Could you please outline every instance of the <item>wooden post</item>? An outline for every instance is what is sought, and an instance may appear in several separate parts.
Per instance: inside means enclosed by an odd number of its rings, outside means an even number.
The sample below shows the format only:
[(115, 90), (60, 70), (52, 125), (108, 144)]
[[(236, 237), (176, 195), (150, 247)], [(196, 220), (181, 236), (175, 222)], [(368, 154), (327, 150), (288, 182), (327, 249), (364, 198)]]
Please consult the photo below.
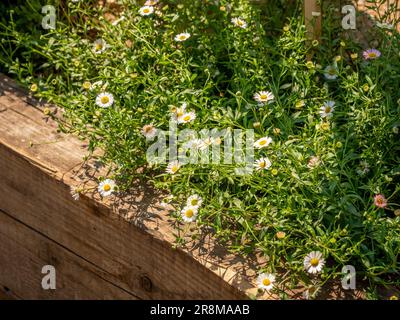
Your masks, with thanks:
[(304, 0), (304, 12), (305, 22), (308, 38), (311, 40), (320, 40), (321, 32), (322, 11), (321, 9), (320, 0)]

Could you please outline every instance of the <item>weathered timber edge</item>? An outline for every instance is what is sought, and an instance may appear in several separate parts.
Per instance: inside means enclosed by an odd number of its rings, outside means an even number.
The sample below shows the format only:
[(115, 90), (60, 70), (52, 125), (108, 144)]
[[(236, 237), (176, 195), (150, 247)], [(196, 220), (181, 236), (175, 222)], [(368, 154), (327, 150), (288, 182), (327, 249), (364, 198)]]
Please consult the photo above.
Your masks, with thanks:
[[(39, 104), (32, 99), (9, 78), (0, 74), (0, 277), (0, 297), (35, 299), (246, 299), (250, 293), (256, 293), (254, 283), (255, 268), (241, 257), (230, 255), (210, 239), (182, 249), (172, 249), (173, 229), (166, 212), (156, 207), (154, 203), (159, 201), (159, 196), (138, 185), (138, 194), (118, 201), (122, 206), (103, 202), (95, 195), (82, 195), (79, 201), (73, 201), (69, 187), (76, 185), (76, 168), (82, 164), (86, 152), (81, 141), (75, 137), (58, 133), (57, 126), (44, 115)], [(42, 268), (46, 264), (55, 266), (57, 273), (57, 290), (43, 290), (41, 286)]]
[[(80, 185), (84, 180), (86, 188), (97, 187), (96, 176), (103, 173), (95, 163), (89, 164), (82, 159), (87, 155), (87, 145), (76, 137), (57, 132), (57, 124), (43, 113), (43, 105), (34, 100), (11, 79), (0, 73), (0, 299), (197, 299), (201, 300), (246, 299), (253, 297), (260, 299), (276, 299), (280, 297), (257, 291), (256, 274), (267, 262), (262, 255), (247, 257), (229, 253), (207, 231), (199, 230), (198, 238), (177, 249), (173, 249), (175, 228), (167, 210), (159, 206), (161, 195), (146, 185), (136, 184), (130, 193), (107, 199), (101, 199), (96, 192), (83, 194), (78, 201), (72, 199), (70, 187)], [(343, 291), (339, 281), (334, 281), (319, 294), (318, 299), (359, 299), (364, 297), (363, 290)], [(43, 290), (41, 284), (43, 276), (41, 270), (46, 264), (56, 267), (56, 290)], [(299, 284), (286, 293), (293, 299), (302, 298), (303, 285)], [(185, 239), (191, 239), (189, 230)], [(46, 106), (53, 110), (58, 107)]]

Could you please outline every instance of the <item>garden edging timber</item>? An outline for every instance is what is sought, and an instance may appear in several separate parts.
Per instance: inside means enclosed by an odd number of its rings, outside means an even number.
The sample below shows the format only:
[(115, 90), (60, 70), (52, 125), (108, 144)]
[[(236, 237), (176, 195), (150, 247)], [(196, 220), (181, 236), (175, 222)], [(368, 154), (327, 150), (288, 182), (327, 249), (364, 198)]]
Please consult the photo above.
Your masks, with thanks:
[[(76, 137), (59, 133), (55, 122), (43, 113), (44, 106), (33, 99), (11, 79), (0, 73), (0, 286), (0, 299), (211, 299), (265, 299), (278, 298), (258, 291), (256, 282), (257, 272), (267, 263), (262, 257), (246, 257), (229, 253), (209, 233), (174, 250), (175, 231), (167, 211), (159, 207), (161, 195), (145, 185), (136, 185), (132, 194), (119, 196), (114, 200), (106, 202), (95, 193), (86, 193), (76, 202), (71, 195), (71, 188), (83, 181), (89, 181), (85, 188), (95, 189), (95, 176), (100, 174), (94, 166), (81, 169), (85, 164), (84, 158), (87, 154), (87, 145)], [(317, 298), (336, 299), (359, 298), (363, 295), (361, 291), (346, 292), (341, 289), (339, 280), (326, 288)], [(44, 265), (53, 265), (56, 270), (56, 290), (44, 290), (41, 285), (44, 275), (41, 271)], [(292, 298), (301, 298), (301, 287), (287, 294)]]
[[(242, 258), (230, 256), (228, 266), (223, 265), (224, 255), (208, 244), (187, 249), (173, 249), (173, 229), (168, 221), (167, 213), (159, 210), (149, 215), (150, 219), (125, 219), (111, 206), (84, 194), (79, 201), (74, 201), (70, 193), (70, 187), (74, 185), (74, 169), (80, 166), (87, 151), (82, 148), (82, 140), (58, 133), (56, 124), (45, 117), (39, 105), (32, 99), (10, 78), (0, 74), (0, 181), (0, 271), (0, 292), (10, 297), (30, 299), (244, 299), (255, 287), (246, 277), (247, 272)], [(43, 265), (53, 265), (57, 273), (57, 290), (43, 290), (41, 286), (43, 276), (41, 272)], [(151, 204), (144, 209), (139, 204), (128, 216), (142, 216), (147, 212), (139, 212), (150, 208)], [(149, 203), (153, 203), (158, 195), (140, 194)]]

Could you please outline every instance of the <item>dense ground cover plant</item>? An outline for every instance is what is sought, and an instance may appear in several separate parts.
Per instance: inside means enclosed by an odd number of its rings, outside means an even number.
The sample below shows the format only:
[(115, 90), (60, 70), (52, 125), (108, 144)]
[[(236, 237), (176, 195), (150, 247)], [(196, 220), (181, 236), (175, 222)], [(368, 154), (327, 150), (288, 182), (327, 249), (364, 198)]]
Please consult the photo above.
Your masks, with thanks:
[[(343, 265), (354, 265), (359, 279), (367, 279), (372, 287), (377, 284), (399, 285), (400, 215), (400, 152), (399, 35), (388, 23), (375, 28), (380, 37), (375, 47), (368, 48), (338, 37), (340, 26), (333, 24), (336, 7), (326, 7), (323, 42), (306, 42), (305, 28), (299, 18), (301, 7), (286, 11), (284, 2), (272, 1), (262, 7), (243, 0), (221, 1), (147, 1), (116, 1), (110, 6), (99, 6), (97, 1), (67, 1), (60, 5), (56, 30), (41, 30), (40, 7), (46, 3), (30, 0), (10, 13), (8, 7), (0, 7), (5, 13), (0, 26), (1, 70), (15, 76), (38, 97), (62, 106), (65, 112), (59, 128), (89, 140), (89, 150), (101, 149), (105, 152), (101, 160), (113, 170), (99, 184), (99, 192), (105, 197), (124, 189), (134, 188), (135, 179), (148, 179), (156, 186), (172, 194), (167, 199), (176, 209), (171, 214), (184, 223), (211, 226), (216, 234), (231, 250), (246, 253), (262, 252), (269, 262), (260, 272), (259, 288), (281, 292), (299, 282), (318, 287), (340, 275)], [(170, 119), (176, 117), (178, 130), (188, 128), (199, 131), (206, 128), (254, 130), (255, 139), (267, 138), (266, 148), (256, 144), (254, 171), (247, 175), (236, 175), (237, 164), (212, 163), (179, 165), (147, 163), (146, 152), (158, 130), (168, 130)], [(224, 144), (222, 137), (196, 143), (203, 144)], [(26, 23), (27, 11), (35, 12)], [(178, 232), (177, 243), (184, 240)]]

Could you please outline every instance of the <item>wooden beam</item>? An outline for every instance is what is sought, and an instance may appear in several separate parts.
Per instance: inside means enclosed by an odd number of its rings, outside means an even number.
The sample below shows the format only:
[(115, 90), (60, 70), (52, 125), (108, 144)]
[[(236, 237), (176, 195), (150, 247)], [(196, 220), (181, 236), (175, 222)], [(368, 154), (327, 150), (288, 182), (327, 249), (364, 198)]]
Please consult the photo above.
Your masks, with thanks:
[(304, 17), (307, 33), (307, 35), (310, 40), (320, 40), (321, 33), (322, 13), (322, 9), (320, 5), (320, 0), (304, 0)]
[(0, 301), (3, 300), (20, 300), (20, 298), (15, 295), (8, 287), (1, 283), (0, 284)]
[[(80, 139), (58, 133), (56, 124), (48, 120), (37, 103), (33, 101), (10, 79), (0, 74), (0, 208), (3, 212), (0, 216), (0, 270), (6, 270), (7, 275), (0, 275), (0, 281), (20, 298), (50, 298), (49, 294), (56, 298), (127, 298), (154, 299), (247, 299), (247, 292), (256, 292), (255, 278), (258, 265), (239, 256), (232, 255), (209, 238), (203, 244), (198, 242), (179, 249), (173, 249), (175, 230), (166, 211), (157, 206), (161, 196), (143, 185), (135, 186), (136, 193), (129, 194), (107, 202), (92, 194), (82, 195), (79, 201), (73, 201), (70, 192), (70, 187), (77, 184), (79, 179), (94, 180), (82, 172), (74, 169), (79, 167), (86, 152)], [(40, 287), (40, 265), (54, 264), (59, 273), (63, 290), (56, 293), (43, 293)]]
[[(6, 289), (8, 297), (12, 297), (9, 291), (20, 293), (24, 299), (123, 299), (137, 299), (137, 297), (120, 288), (108, 280), (104, 271), (50, 239), (13, 218), (4, 212), (0, 210), (0, 271), (0, 282)], [(46, 265), (51, 265), (55, 267), (56, 273), (56, 290), (44, 290), (41, 285), (42, 279), (45, 275), (41, 273), (42, 267)]]
[[(230, 253), (209, 234), (200, 230), (199, 239), (189, 240), (185, 246), (173, 249), (175, 228), (169, 212), (159, 206), (161, 196), (143, 183), (137, 183), (131, 192), (108, 200), (100, 199), (96, 193), (87, 193), (75, 202), (70, 193), (70, 187), (84, 180), (88, 187), (97, 185), (96, 178), (100, 173), (93, 164), (81, 168), (83, 158), (86, 154), (85, 143), (73, 136), (58, 133), (56, 124), (43, 114), (42, 106), (28, 96), (14, 81), (0, 74), (0, 286), (0, 299), (11, 297), (15, 299), (160, 299), (210, 299), (246, 299), (251, 295), (260, 299), (280, 298), (258, 291), (256, 281), (258, 271), (267, 264), (262, 255), (245, 257)], [(60, 290), (45, 291), (40, 287), (42, 276), (41, 269), (46, 263), (55, 266)], [(327, 288), (325, 297), (339, 298), (336, 288)], [(302, 287), (287, 292), (291, 298), (301, 295)]]

